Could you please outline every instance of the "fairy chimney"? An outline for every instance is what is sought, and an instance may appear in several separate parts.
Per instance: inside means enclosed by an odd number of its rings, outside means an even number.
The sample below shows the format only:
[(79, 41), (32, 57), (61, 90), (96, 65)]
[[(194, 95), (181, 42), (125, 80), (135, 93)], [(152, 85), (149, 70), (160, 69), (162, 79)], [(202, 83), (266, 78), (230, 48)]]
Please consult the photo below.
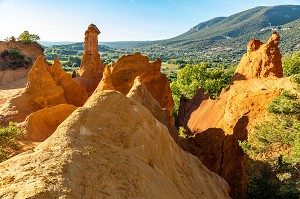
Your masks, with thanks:
[(98, 53), (98, 35), (101, 33), (99, 29), (94, 24), (90, 24), (88, 28), (85, 33), (84, 51), (84, 53), (90, 54), (94, 54)]
[(93, 93), (98, 84), (102, 78), (104, 67), (105, 67), (101, 60), (100, 55), (98, 51), (98, 36), (100, 33), (99, 29), (94, 24), (90, 24), (85, 32), (84, 47), (84, 51), (80, 67), (78, 71), (78, 76), (74, 79), (78, 82), (84, 87), (87, 92), (89, 96)]

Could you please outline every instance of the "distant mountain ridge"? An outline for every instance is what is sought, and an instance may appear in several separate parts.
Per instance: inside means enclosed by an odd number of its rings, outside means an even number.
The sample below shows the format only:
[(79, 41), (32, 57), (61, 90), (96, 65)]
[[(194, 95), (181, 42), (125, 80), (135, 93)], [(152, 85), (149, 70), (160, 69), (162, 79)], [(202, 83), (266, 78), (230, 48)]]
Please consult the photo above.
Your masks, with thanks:
[[(146, 45), (140, 46), (139, 50), (146, 53), (150, 53), (151, 56), (156, 56), (167, 55), (165, 58), (181, 60), (187, 60), (187, 62), (198, 63), (203, 61), (206, 62), (220, 62), (230, 64), (237, 64), (246, 50), (247, 43), (253, 38), (259, 39), (263, 42), (267, 41), (273, 31), (277, 31), (281, 37), (280, 47), (282, 54), (289, 53), (300, 50), (300, 39), (299, 35), (300, 29), (300, 5), (280, 5), (282, 6), (262, 7), (262, 6), (254, 8), (226, 17), (218, 17), (205, 22), (200, 23), (186, 32), (176, 37), (165, 40), (155, 41)], [(151, 49), (160, 52), (156, 54), (151, 54)]]
[(269, 28), (274, 28), (277, 26), (283, 26), (296, 20), (300, 19), (300, 5), (280, 5), (278, 6), (261, 6), (237, 13), (227, 17), (217, 17), (207, 21), (200, 23), (192, 28), (188, 31), (178, 36), (169, 39), (156, 41), (133, 41), (111, 42), (103, 42), (103, 46), (104, 45), (115, 48), (131, 48), (144, 47), (149, 45), (158, 44), (162, 44), (166, 45), (170, 42), (179, 41), (177, 42), (196, 40), (216, 40), (233, 38), (246, 35), (251, 34), (255, 36), (264, 29)]
[(164, 61), (173, 60), (182, 60), (186, 63), (213, 62), (219, 63), (220, 62), (234, 65), (238, 63), (241, 55), (245, 53), (247, 44), (253, 37), (265, 43), (273, 31), (277, 31), (281, 37), (280, 47), (282, 54), (289, 53), (300, 50), (300, 39), (299, 35), (300, 29), (300, 5), (281, 5), (270, 7), (262, 6), (243, 11), (227, 17), (217, 17), (199, 24), (193, 27), (188, 31), (182, 34), (172, 38), (164, 40), (152, 41), (132, 41), (110, 42), (100, 42), (100, 44), (114, 49), (108, 51), (115, 50), (119, 52), (135, 52), (139, 51), (153, 59), (160, 58)]
[(251, 9), (232, 15), (228, 17), (221, 17), (215, 18), (205, 22), (199, 24), (187, 32), (183, 34), (171, 39), (172, 40), (197, 39), (203, 39), (218, 36), (236, 37), (254, 32), (259, 31), (264, 28), (271, 26), (278, 26), (286, 24), (300, 18), (300, 6), (292, 5), (283, 5), (285, 6), (262, 7), (258, 7)]

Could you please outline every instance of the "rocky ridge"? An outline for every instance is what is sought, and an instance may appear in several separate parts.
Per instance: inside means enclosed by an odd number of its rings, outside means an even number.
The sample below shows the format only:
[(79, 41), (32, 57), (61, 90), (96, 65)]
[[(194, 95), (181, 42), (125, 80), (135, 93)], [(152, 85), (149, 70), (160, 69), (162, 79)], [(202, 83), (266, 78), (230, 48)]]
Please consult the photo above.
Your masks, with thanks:
[(1, 115), (0, 120), (2, 125), (6, 125), (10, 121), (19, 122), (23, 122), (28, 115), (44, 108), (47, 108), (61, 104), (71, 104), (75, 106), (82, 106), (88, 98), (87, 94), (85, 90), (82, 86), (72, 79), (71, 75), (66, 73), (62, 68), (58, 60), (56, 58), (53, 65), (49, 67), (43, 56), (40, 56), (36, 61), (34, 65), (28, 75), (28, 82), (24, 91), (19, 95), (7, 101), (0, 110)]
[[(220, 97), (215, 100), (206, 97), (200, 89), (198, 95), (201, 98), (199, 107), (189, 105), (189, 100), (185, 100), (181, 105), (181, 110), (186, 117), (180, 118), (182, 123), (186, 125), (194, 136), (190, 137), (188, 140), (180, 139), (180, 145), (185, 149), (196, 155), (210, 169), (226, 179), (231, 188), (231, 197), (236, 198), (245, 198), (247, 181), (246, 177), (246, 160), (238, 144), (238, 140), (245, 140), (253, 127), (259, 121), (261, 121), (267, 117), (266, 107), (273, 99), (279, 95), (282, 89), (293, 88), (293, 84), (286, 78), (282, 78), (282, 74), (281, 55), (278, 46), (280, 37), (275, 31), (269, 40), (265, 44), (253, 38), (248, 45), (248, 51), (243, 57), (237, 68), (230, 86), (222, 91)], [(190, 105), (196, 100), (192, 99)]]
[(260, 40), (252, 39), (249, 43), (247, 47), (247, 53), (243, 55), (242, 59), (239, 64), (234, 74), (233, 81), (238, 80), (269, 77), (283, 77), (283, 72), (281, 60), (282, 56), (278, 47), (280, 41), (280, 37), (277, 32), (273, 32), (271, 37), (264, 45)]
[(0, 197), (5, 198), (47, 198), (51, 197), (72, 198), (183, 198), (229, 198), (227, 183), (221, 178), (207, 169), (196, 157), (183, 151), (170, 136), (166, 127), (156, 120), (146, 108), (134, 100), (128, 98), (116, 91), (105, 91), (93, 94), (85, 105), (74, 112), (67, 118), (49, 138), (33, 150), (14, 157), (0, 164)]
[(160, 58), (153, 62), (149, 62), (149, 58), (142, 55), (139, 52), (132, 55), (123, 56), (117, 60), (118, 61), (110, 66), (106, 66), (103, 75), (103, 77), (98, 86), (95, 92), (99, 92), (105, 90), (116, 90), (121, 92), (126, 95), (129, 92), (133, 85), (136, 77), (140, 76), (143, 84), (146, 88), (151, 94), (155, 100), (157, 100), (162, 108), (166, 108), (171, 114), (174, 106), (174, 102), (171, 94), (171, 90), (166, 76), (160, 72), (161, 62)]

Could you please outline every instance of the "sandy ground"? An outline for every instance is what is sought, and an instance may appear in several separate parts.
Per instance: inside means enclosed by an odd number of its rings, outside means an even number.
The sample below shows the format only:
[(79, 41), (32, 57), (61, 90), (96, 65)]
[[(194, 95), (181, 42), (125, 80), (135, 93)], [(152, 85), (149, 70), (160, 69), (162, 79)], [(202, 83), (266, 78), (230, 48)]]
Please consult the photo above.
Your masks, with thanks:
[(16, 81), (15, 82), (0, 86), (0, 109), (3, 106), (6, 101), (20, 94), (25, 88), (27, 80), (27, 78), (26, 78)]

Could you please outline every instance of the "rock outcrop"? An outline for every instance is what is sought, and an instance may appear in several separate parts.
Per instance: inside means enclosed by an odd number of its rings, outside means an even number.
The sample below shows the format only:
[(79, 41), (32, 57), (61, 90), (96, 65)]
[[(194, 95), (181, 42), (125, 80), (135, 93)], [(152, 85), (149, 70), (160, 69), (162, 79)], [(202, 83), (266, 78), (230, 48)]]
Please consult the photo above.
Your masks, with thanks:
[(189, 151), (190, 152), (194, 155), (198, 157), (205, 166), (212, 171), (217, 174), (220, 175), (221, 167), (221, 162), (223, 154), (223, 145), (225, 137), (225, 134), (223, 130), (219, 128), (210, 128), (200, 133), (195, 134), (194, 137), (191, 137), (187, 139), (184, 139), (180, 137), (179, 136), (178, 143), (185, 151)]
[[(38, 56), (43, 55), (44, 49), (37, 43), (33, 43), (27, 44), (20, 42), (16, 41), (12, 41), (6, 42), (0, 41), (0, 87), (6, 85), (11, 86), (8, 84), (13, 84), (18, 86), (18, 88), (23, 88), (26, 84), (27, 75), (34, 63)], [(14, 52), (13, 57), (9, 56), (10, 52)]]
[(166, 127), (156, 120), (146, 108), (137, 102), (128, 98), (116, 91), (106, 91), (94, 94), (83, 107), (79, 108), (68, 117), (49, 138), (32, 151), (18, 155), (0, 164), (0, 197), (5, 198), (217, 198), (228, 198), (228, 185), (222, 178), (211, 172), (194, 156), (182, 151), (170, 136)]
[(115, 63), (111, 66), (107, 66), (104, 71), (102, 80), (100, 82), (95, 92), (106, 90), (116, 90), (121, 92), (126, 95), (129, 92), (133, 85), (136, 77), (140, 75), (142, 82), (146, 88), (151, 94), (160, 104), (162, 108), (165, 108), (171, 113), (174, 106), (174, 102), (171, 93), (170, 87), (166, 76), (160, 72), (161, 60), (159, 59), (153, 62), (149, 62), (149, 58), (140, 54), (142, 53), (136, 53), (132, 55), (123, 56)]
[(168, 110), (164, 109), (163, 110), (157, 100), (154, 99), (151, 94), (145, 87), (142, 82), (141, 77), (138, 76), (134, 81), (134, 84), (130, 91), (128, 92), (127, 97), (133, 99), (141, 104), (147, 108), (152, 114), (155, 118), (167, 127), (171, 135), (176, 142), (178, 137), (178, 132), (175, 126), (175, 122), (173, 117), (170, 114)]
[(88, 97), (88, 95), (87, 94), (82, 86), (72, 79), (71, 75), (65, 72), (61, 66), (61, 65), (57, 58), (54, 59), (54, 64), (50, 67), (47, 68), (53, 79), (56, 83), (58, 86), (62, 87), (64, 91), (64, 95), (68, 104), (71, 104), (75, 106), (82, 106), (86, 101)]
[[(230, 147), (235, 145), (235, 148), (239, 148), (238, 141), (235, 136), (231, 136), (236, 131), (241, 130), (241, 128), (236, 127), (241, 117), (246, 116), (249, 120), (246, 128), (249, 133), (258, 122), (265, 120), (268, 116), (266, 108), (269, 103), (280, 94), (280, 91), (284, 89), (293, 89), (292, 83), (286, 78), (280, 78), (276, 79), (268, 78), (264, 78), (260, 79), (256, 79), (236, 81), (226, 90), (222, 93), (220, 97), (215, 100), (208, 99), (203, 101), (197, 109), (192, 113), (188, 122), (188, 126), (193, 134), (196, 136), (205, 132), (209, 129), (214, 128), (222, 129), (226, 138), (228, 142), (224, 142), (223, 150), (228, 150), (230, 158), (224, 159), (222, 164), (232, 164), (226, 168), (230, 168), (233, 170), (223, 170), (234, 175), (239, 175), (239, 178), (220, 173), (220, 175), (227, 180), (231, 188), (231, 196), (234, 198), (239, 198), (246, 195), (242, 191), (240, 182), (244, 182), (242, 187), (246, 187), (246, 162), (241, 151), (236, 153), (230, 151), (234, 149)], [(209, 144), (203, 143), (202, 142), (201, 149), (206, 149), (203, 153), (210, 157), (212, 152), (211, 151), (216, 149), (211, 148)], [(208, 168), (210, 164), (216, 164), (215, 160), (209, 163), (203, 162)], [(242, 169), (238, 169), (234, 168), (234, 165), (241, 165), (245, 167)], [(210, 140), (212, 141), (216, 139), (212, 133)], [(193, 147), (198, 148), (199, 144), (198, 144)], [(238, 197), (234, 197), (234, 194), (238, 194)], [(242, 179), (239, 183), (237, 179)], [(228, 135), (231, 139), (227, 139)], [(236, 179), (233, 183), (232, 179)], [(194, 149), (192, 149), (191, 154)]]
[(45, 140), (54, 133), (54, 132), (61, 123), (73, 112), (78, 108), (74, 106), (67, 104), (62, 104), (48, 108), (45, 108), (36, 112), (30, 114), (26, 119), (22, 125), (25, 130), (25, 139), (28, 140), (36, 142), (41, 142)]
[(281, 59), (282, 57), (280, 51), (278, 47), (280, 39), (280, 37), (277, 32), (273, 32), (272, 37), (264, 45), (260, 40), (252, 39), (249, 43), (247, 47), (247, 53), (243, 55), (242, 59), (236, 70), (233, 80), (238, 80), (269, 77), (283, 77), (283, 72)]
[[(209, 98), (209, 94), (204, 94), (204, 90), (201, 88), (200, 87), (192, 99), (187, 99), (183, 94), (180, 99), (180, 103), (178, 113), (178, 126), (182, 126), (183, 127), (187, 130), (189, 130), (189, 128), (187, 126), (187, 124), (190, 118), (191, 113), (195, 111), (200, 105), (204, 100), (208, 100)], [(188, 133), (190, 133), (189, 131)]]
[[(248, 51), (243, 57), (236, 71), (230, 86), (222, 91), (220, 97), (215, 100), (207, 99), (200, 99), (201, 103), (198, 108), (191, 113), (188, 121), (187, 126), (194, 136), (190, 138), (195, 141), (182, 140), (181, 144), (185, 149), (198, 156), (203, 162), (209, 168), (219, 174), (227, 180), (231, 188), (231, 196), (234, 198), (241, 198), (245, 197), (246, 185), (246, 161), (237, 141), (246, 139), (248, 134), (256, 123), (263, 120), (267, 117), (266, 107), (272, 100), (279, 95), (281, 90), (293, 87), (289, 80), (285, 78), (280, 78), (282, 75), (281, 54), (278, 48), (279, 38), (278, 33), (274, 33), (266, 44), (254, 39), (252, 39), (248, 45)], [(187, 105), (182, 104), (183, 110), (188, 109)], [(219, 156), (223, 157), (221, 162)], [(224, 140), (221, 145), (222, 138)], [(206, 140), (210, 140), (213, 144)], [(221, 150), (222, 154), (218, 154)]]
[(43, 56), (40, 56), (36, 61), (34, 65), (28, 75), (28, 81), (25, 89), (20, 95), (13, 98), (5, 103), (0, 110), (0, 122), (3, 126), (8, 123), (8, 121), (22, 122), (30, 114), (44, 108), (55, 106), (61, 104), (71, 104), (75, 106), (82, 106), (85, 102), (87, 100), (88, 96), (84, 88), (78, 83), (72, 79), (71, 75), (66, 73), (61, 67), (59, 62), (56, 58), (53, 65), (49, 67)]
[(190, 152), (194, 155), (198, 157), (205, 166), (212, 171), (217, 174), (223, 177), (229, 184), (231, 188), (230, 193), (231, 197), (236, 199), (245, 198), (247, 189), (247, 173), (246, 157), (243, 152), (239, 145), (238, 140), (243, 141), (247, 139), (248, 131), (246, 128), (248, 124), (248, 117), (243, 115), (238, 121), (234, 128), (232, 135), (226, 135), (222, 128), (210, 128), (200, 133), (197, 133), (192, 137), (185, 139), (180, 138), (178, 141), (179, 145), (185, 150)]
[(89, 24), (87, 31), (85, 33), (84, 48), (84, 52), (79, 70), (78, 71), (78, 76), (74, 79), (77, 81), (85, 88), (89, 96), (93, 93), (101, 79), (102, 79), (104, 67), (98, 51), (98, 36), (100, 33), (99, 29), (93, 24)]

